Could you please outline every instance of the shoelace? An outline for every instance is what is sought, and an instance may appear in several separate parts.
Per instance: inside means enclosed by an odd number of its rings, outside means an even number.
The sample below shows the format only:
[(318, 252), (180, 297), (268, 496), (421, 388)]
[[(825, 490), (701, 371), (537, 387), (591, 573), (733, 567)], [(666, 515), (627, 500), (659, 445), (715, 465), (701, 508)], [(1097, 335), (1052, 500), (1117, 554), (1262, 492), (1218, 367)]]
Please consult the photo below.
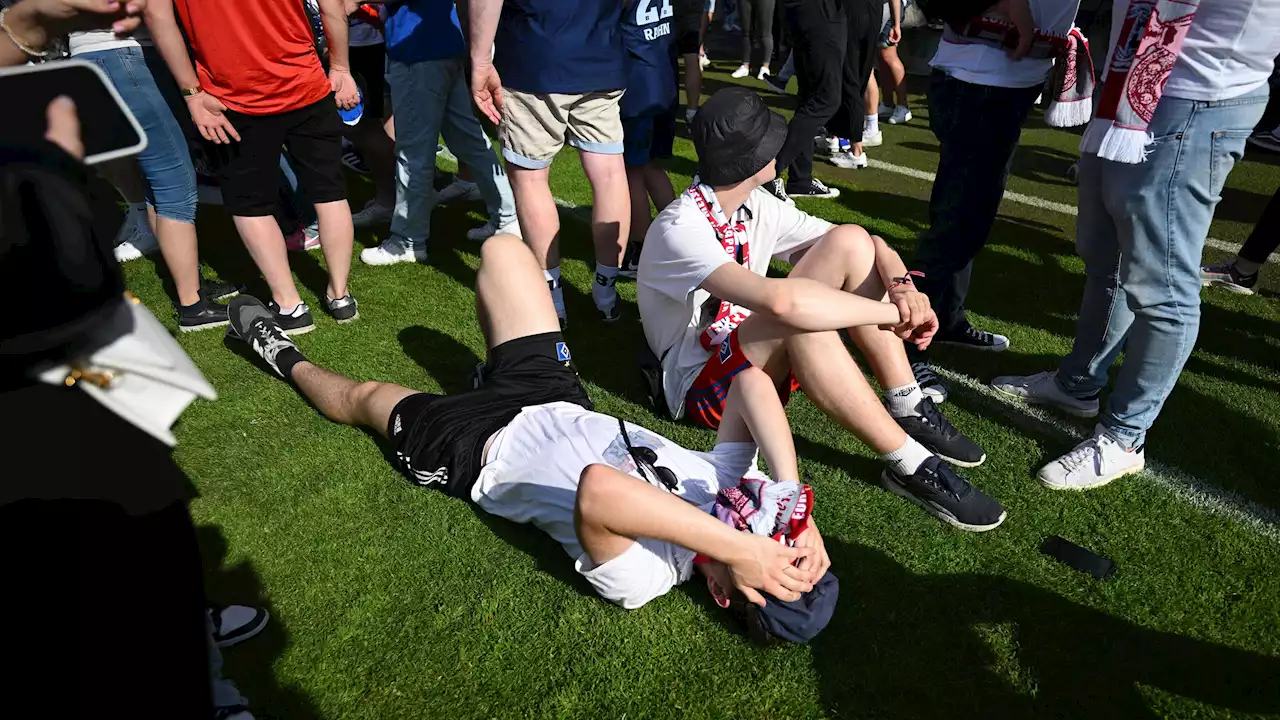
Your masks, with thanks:
[(959, 500), (965, 487), (962, 480), (956, 475), (944, 464), (939, 460), (930, 468), (922, 466), (916, 473), (922, 475), (925, 482), (933, 486)]
[(966, 327), (965, 332), (966, 335), (980, 343), (985, 344), (990, 344), (994, 341), (990, 332), (979, 330), (970, 325)]
[(1095, 457), (1101, 457), (1100, 438), (1094, 437), (1079, 445), (1060, 459), (1062, 466), (1069, 472), (1073, 472), (1083, 467)]
[(773, 194), (781, 200), (785, 201), (790, 197), (786, 191), (783, 181), (779, 178), (775, 178), (772, 182)]
[(922, 418), (926, 423), (940, 432), (946, 439), (950, 440), (957, 436), (959, 432), (949, 421), (946, 417), (942, 415), (932, 401), (926, 398), (920, 402), (918, 408)]
[(821, 192), (829, 192), (829, 187), (820, 181), (815, 178), (812, 181), (812, 186), (817, 189)]
[(253, 339), (258, 351), (273, 362), (278, 352), (293, 344), (284, 335), (277, 330), (273, 324), (268, 322), (264, 318), (255, 321), (252, 327)]
[(929, 365), (924, 362), (916, 362), (911, 364), (911, 368), (918, 384), (922, 386), (936, 385), (940, 382), (937, 376)]

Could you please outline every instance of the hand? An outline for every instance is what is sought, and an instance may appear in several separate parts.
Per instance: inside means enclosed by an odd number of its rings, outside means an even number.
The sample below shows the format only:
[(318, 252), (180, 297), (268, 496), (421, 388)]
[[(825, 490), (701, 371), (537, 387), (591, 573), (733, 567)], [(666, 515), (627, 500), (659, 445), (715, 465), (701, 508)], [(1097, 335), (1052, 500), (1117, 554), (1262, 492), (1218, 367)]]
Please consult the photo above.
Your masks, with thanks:
[(498, 73), (490, 62), (483, 63), (473, 63), (472, 76), (472, 91), (474, 102), (483, 114), (496, 125), (501, 123), (502, 95), (502, 86)]
[(889, 301), (898, 309), (900, 320), (897, 325), (883, 328), (890, 330), (901, 339), (915, 343), (918, 349), (923, 350), (927, 348), (938, 329), (938, 322), (936, 314), (930, 306), (928, 297), (918, 291), (912, 283), (902, 283), (891, 289), (888, 294)]
[(815, 551), (811, 548), (791, 548), (764, 536), (742, 533), (741, 537), (744, 543), (744, 554), (735, 561), (726, 563), (735, 587), (752, 603), (762, 607), (766, 605), (765, 598), (756, 590), (762, 590), (782, 601), (788, 602), (798, 600), (802, 593), (812, 589), (812, 584), (806, 580), (804, 572), (792, 564), (798, 559), (808, 557)]
[(1011, 22), (1017, 28), (1019, 35), (1018, 45), (1007, 54), (1013, 60), (1018, 60), (1026, 56), (1030, 52), (1035, 30), (1035, 25), (1028, 0), (999, 0), (986, 12), (999, 14)]
[(61, 96), (54, 99), (46, 109), (47, 125), (45, 139), (60, 147), (78, 160), (84, 159), (84, 148), (80, 132), (80, 124), (75, 104), (71, 99), (65, 96)]
[(216, 144), (229, 144), (232, 140), (239, 142), (241, 138), (225, 115), (226, 106), (217, 99), (204, 91), (195, 95), (186, 97), (186, 102), (193, 121), (202, 136), (207, 140)]
[(130, 0), (124, 3), (117, 0), (27, 0), (16, 5), (31, 5), (36, 17), (43, 21), (42, 25), (54, 35), (59, 35), (82, 30), (93, 30), (110, 28), (118, 35), (125, 35), (135, 30), (141, 22), (141, 17), (146, 5), (146, 0)]
[(900, 24), (895, 24), (890, 30), (888, 36), (889, 42), (893, 45), (897, 45), (901, 40), (901, 28)]
[(812, 554), (802, 560), (799, 566), (800, 570), (808, 574), (807, 580), (812, 583), (817, 583), (826, 573), (830, 567), (830, 562), (822, 538), (811, 517), (808, 528), (795, 538), (795, 547), (812, 549)]
[(337, 106), (345, 110), (355, 107), (360, 101), (359, 89), (350, 71), (340, 68), (331, 68), (329, 78)]

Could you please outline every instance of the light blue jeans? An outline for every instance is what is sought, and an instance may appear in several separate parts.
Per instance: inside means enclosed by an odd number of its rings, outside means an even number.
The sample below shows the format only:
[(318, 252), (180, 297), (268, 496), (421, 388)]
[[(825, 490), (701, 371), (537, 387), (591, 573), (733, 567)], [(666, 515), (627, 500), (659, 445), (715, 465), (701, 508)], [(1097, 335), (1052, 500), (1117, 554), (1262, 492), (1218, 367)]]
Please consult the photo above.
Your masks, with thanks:
[(1260, 119), (1268, 98), (1267, 84), (1231, 101), (1203, 102), (1164, 96), (1148, 128), (1156, 140), (1146, 161), (1140, 164), (1117, 163), (1086, 153), (1079, 163), (1077, 250), (1086, 265), (1086, 283), (1072, 352), (1062, 360), (1056, 380), (1064, 391), (1080, 399), (1094, 395), (1107, 384), (1107, 371), (1123, 348), (1126, 355), (1100, 423), (1129, 449), (1141, 446), (1193, 349), (1200, 322), (1200, 291), (1199, 268), (1206, 236), (1228, 174), (1243, 154), (1246, 138)]
[(396, 204), (391, 226), (392, 235), (414, 244), (425, 243), (430, 234), (430, 216), (435, 204), (434, 176), (437, 142), (440, 135), (461, 164), (468, 167), (483, 196), (492, 221), (498, 228), (516, 221), (515, 202), (509, 181), (488, 137), (473, 112), (462, 57), (413, 63), (390, 62), (388, 75), (395, 111), (397, 164), (396, 183)]

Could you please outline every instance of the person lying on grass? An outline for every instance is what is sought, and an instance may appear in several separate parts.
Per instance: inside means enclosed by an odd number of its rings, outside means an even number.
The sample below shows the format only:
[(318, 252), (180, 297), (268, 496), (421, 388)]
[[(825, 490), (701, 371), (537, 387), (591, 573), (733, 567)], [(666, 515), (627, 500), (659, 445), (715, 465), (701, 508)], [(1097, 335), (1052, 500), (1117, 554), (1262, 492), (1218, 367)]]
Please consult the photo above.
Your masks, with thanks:
[[(473, 503), (484, 511), (519, 523), (531, 522), (560, 543), (599, 595), (628, 609), (638, 608), (701, 571), (716, 603), (744, 620), (753, 640), (807, 642), (828, 624), (839, 589), (814, 518), (811, 490), (800, 483), (794, 444), (770, 378), (759, 369), (737, 376), (712, 452), (698, 454), (634, 425), (595, 412), (577, 374), (540, 267), (528, 247), (515, 236), (498, 235), (483, 244), (477, 280), (477, 314), (487, 341), (488, 359), (478, 368), (475, 389), (446, 397), (387, 383), (355, 381), (308, 362), (259, 300), (243, 295), (230, 304), (231, 331), (332, 421), (375, 428), (391, 441), (400, 470), (413, 482)], [(754, 437), (780, 482), (772, 482), (756, 468), (757, 446)]]

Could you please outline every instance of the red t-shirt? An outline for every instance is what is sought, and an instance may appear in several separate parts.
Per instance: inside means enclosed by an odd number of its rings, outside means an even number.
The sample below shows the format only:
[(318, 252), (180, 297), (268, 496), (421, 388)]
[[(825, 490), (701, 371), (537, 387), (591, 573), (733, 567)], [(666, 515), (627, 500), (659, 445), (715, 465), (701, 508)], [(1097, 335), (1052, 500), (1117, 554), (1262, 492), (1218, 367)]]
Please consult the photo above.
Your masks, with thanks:
[(271, 115), (301, 108), (319, 101), (332, 91), (316, 52), (311, 27), (300, 0), (175, 0), (175, 5), (191, 44), (201, 87), (234, 111), (250, 115)]

